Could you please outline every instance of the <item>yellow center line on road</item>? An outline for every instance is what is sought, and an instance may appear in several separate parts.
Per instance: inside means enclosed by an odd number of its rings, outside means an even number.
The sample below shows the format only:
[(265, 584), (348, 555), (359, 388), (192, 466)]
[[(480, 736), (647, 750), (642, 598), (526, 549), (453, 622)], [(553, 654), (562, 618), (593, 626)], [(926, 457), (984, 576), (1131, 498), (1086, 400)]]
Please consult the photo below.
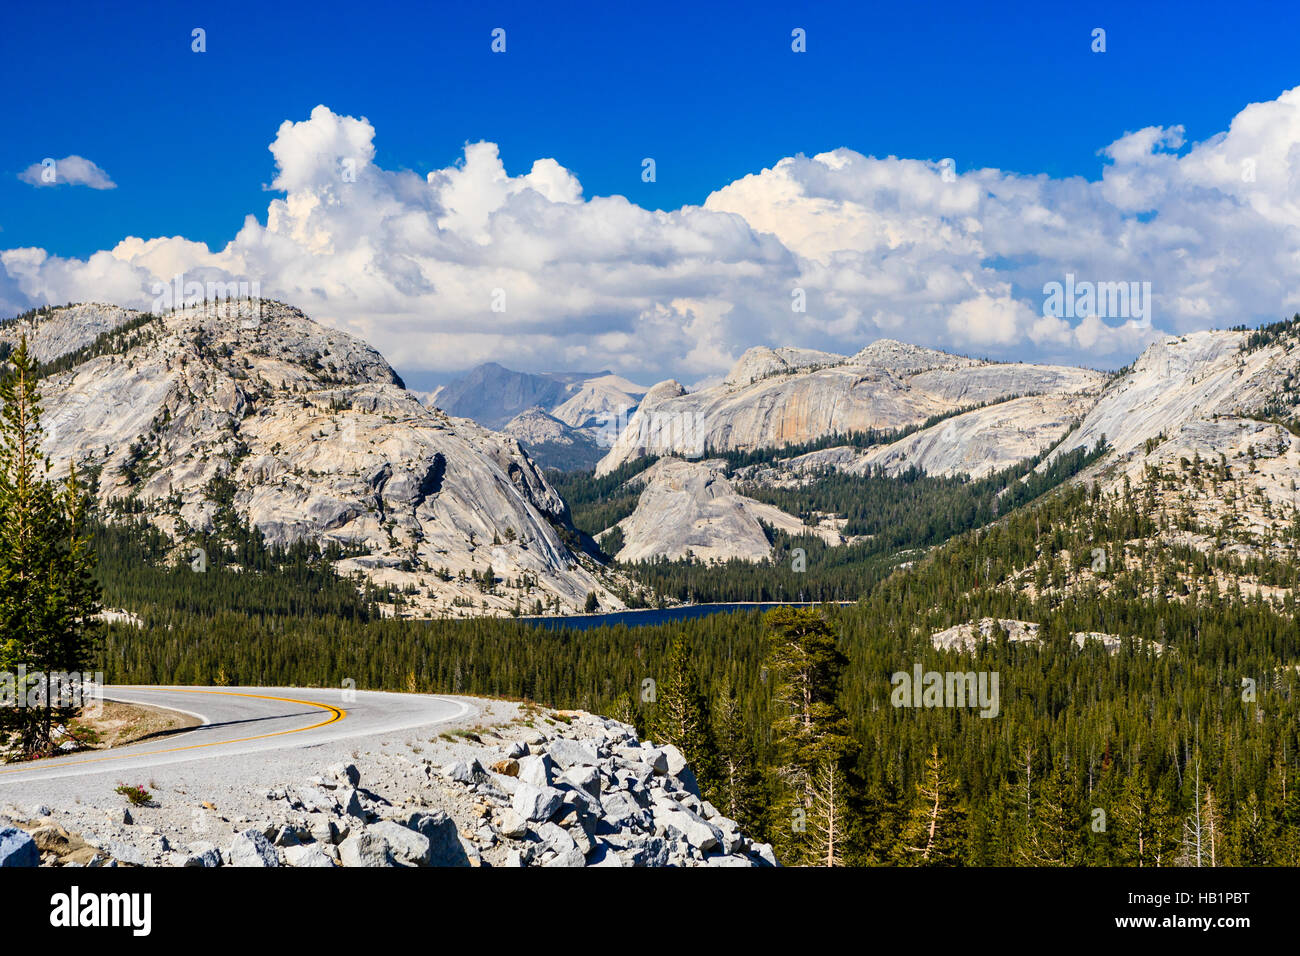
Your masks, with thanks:
[[(264, 739), (309, 731), (337, 722), (348, 715), (345, 710), (326, 703), (267, 695), (247, 694), (226, 691), (183, 688), (159, 688), (149, 685), (119, 685), (122, 689), (135, 688), (170, 692), (223, 695), (284, 702), (313, 707), (329, 712), (331, 716), (325, 720), (307, 727), (227, 740), (140, 752), (62, 761), (52, 767), (63, 767), (179, 752)], [(41, 766), (42, 761), (33, 761), (12, 769), (0, 770), (0, 775), (50, 769), (51, 765)], [(161, 704), (148, 706), (165, 707)]]

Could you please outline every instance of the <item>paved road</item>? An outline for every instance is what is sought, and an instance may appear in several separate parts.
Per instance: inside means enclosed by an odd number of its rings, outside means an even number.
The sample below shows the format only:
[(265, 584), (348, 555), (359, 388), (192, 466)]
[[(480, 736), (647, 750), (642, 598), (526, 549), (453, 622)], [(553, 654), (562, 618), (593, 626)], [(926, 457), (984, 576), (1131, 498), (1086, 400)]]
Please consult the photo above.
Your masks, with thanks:
[(470, 702), (438, 696), (324, 689), (231, 687), (226, 688), (116, 685), (105, 688), (105, 697), (117, 701), (160, 706), (193, 714), (203, 720), (203, 725), (182, 732), (109, 750), (53, 758), (15, 766), (0, 766), (0, 796), (38, 796), (44, 783), (53, 793), (110, 774), (118, 777), (171, 767), (188, 777), (229, 778), (257, 774), (257, 769), (295, 762), (301, 751), (339, 751), (386, 734), (430, 728), (457, 720), (477, 710)]

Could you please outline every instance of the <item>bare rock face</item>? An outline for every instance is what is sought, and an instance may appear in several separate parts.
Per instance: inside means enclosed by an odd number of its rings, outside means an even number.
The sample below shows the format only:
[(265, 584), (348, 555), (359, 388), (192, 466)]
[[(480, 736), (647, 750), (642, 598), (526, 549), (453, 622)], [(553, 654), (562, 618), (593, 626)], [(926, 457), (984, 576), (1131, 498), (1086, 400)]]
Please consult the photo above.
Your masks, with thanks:
[(45, 363), (90, 345), (101, 335), (111, 331), (139, 317), (140, 313), (116, 306), (96, 302), (40, 311), (32, 317), (23, 317), (0, 328), (0, 341), (15, 348), (23, 336), (27, 337), (29, 349), (38, 362)]
[(1038, 643), (1040, 626), (1036, 623), (1009, 619), (995, 619), (986, 617), (976, 621), (962, 623), (931, 634), (931, 643), (938, 650), (974, 651), (984, 640), (995, 644), (1003, 635), (1009, 643)]
[(765, 560), (772, 551), (762, 523), (792, 534), (813, 533), (800, 520), (775, 507), (738, 494), (723, 473), (721, 462), (694, 462), (665, 457), (632, 480), (645, 483), (636, 510), (616, 526), (622, 530), (625, 545), (616, 556), (620, 562), (634, 562), (658, 557), (681, 558), (689, 551), (702, 560), (726, 560), (732, 558), (754, 561)]
[(977, 367), (987, 364), (977, 360), (890, 339), (880, 339), (864, 347), (848, 361), (852, 364), (888, 368), (899, 374), (913, 374), (925, 371)]
[(531, 459), (541, 467), (565, 470), (592, 468), (604, 453), (604, 449), (584, 430), (579, 430), (536, 406), (518, 414), (501, 429), (502, 433), (518, 440)]
[(1012, 395), (1035, 396), (1090, 395), (1095, 401), (1096, 393), (1105, 379), (1103, 375), (1091, 370), (1062, 366), (1043, 366), (1019, 364), (990, 364), (924, 371), (910, 377), (908, 381), (911, 386), (959, 406), (968, 406), (1002, 401)]
[[(136, 498), (156, 524), (182, 542), (191, 529), (210, 529), (220, 508), (230, 507), (277, 545), (304, 539), (341, 545), (352, 553), (338, 564), (343, 573), (358, 571), (377, 583), (416, 587), (416, 603), (425, 613), (451, 613), (451, 601), (472, 602), (471, 613), (502, 613), (537, 600), (577, 609), (592, 590), (606, 607), (622, 606), (598, 581), (599, 566), (571, 552), (559, 533), (568, 523), (567, 507), (514, 439), (421, 405), (379, 353), (346, 334), (321, 327), (293, 308), (277, 303), (253, 301), (181, 309), (134, 328), (123, 352), (100, 355), (43, 381), (49, 451), (57, 467), (74, 460), (101, 467), (99, 497), (106, 509)], [(484, 575), (489, 565), (498, 584), (484, 592), (467, 579), (474, 570)], [(59, 309), (49, 321), (68, 322)], [(529, 585), (505, 587), (525, 576)]]
[[(986, 617), (977, 621), (965, 622), (931, 634), (931, 643), (937, 650), (973, 652), (986, 642), (995, 644), (1004, 637), (1008, 643), (1037, 644), (1041, 642), (1039, 623), (1008, 619), (997, 619)], [(1074, 632), (1071, 636), (1072, 644), (1081, 649), (1093, 642), (1100, 644), (1109, 654), (1117, 653), (1123, 645), (1124, 638), (1118, 635), (1100, 632)], [(1149, 647), (1157, 654), (1163, 653), (1163, 645), (1157, 642), (1149, 642)]]
[(695, 458), (711, 451), (777, 448), (834, 434), (873, 429), (898, 429), (977, 404), (1021, 396), (1057, 396), (1096, 392), (1106, 376), (1086, 369), (984, 362), (882, 339), (847, 360), (827, 353), (796, 349), (750, 349), (722, 385), (687, 393), (674, 381), (654, 386), (596, 471), (604, 475), (626, 462), (645, 455), (680, 455)]
[(670, 379), (652, 386), (643, 397), (641, 408), (654, 408), (671, 400), (686, 394), (686, 389), (679, 382)]
[(572, 444), (575, 440), (575, 429), (536, 406), (516, 415), (501, 431), (525, 443), (561, 443)]
[(615, 417), (637, 406), (645, 392), (645, 388), (617, 375), (605, 374), (569, 386), (570, 392), (564, 401), (550, 412), (553, 416), (574, 428), (598, 428)]
[(952, 476), (966, 474), (978, 478), (1010, 467), (1044, 452), (1067, 433), (1074, 422), (1086, 412), (1095, 396), (1066, 393), (1037, 395), (999, 403), (948, 419), (868, 454), (860, 468), (881, 468), (893, 474), (914, 466), (932, 475)]
[(934, 476), (968, 475), (976, 479), (1000, 471), (1045, 452), (1068, 432), (1074, 423), (1084, 415), (1096, 397), (1084, 394), (1047, 394), (1002, 402), (952, 417), (892, 443), (862, 450), (846, 446), (820, 450), (785, 460), (783, 470), (805, 473), (827, 468), (852, 474), (864, 474), (877, 469), (895, 475), (914, 467)]
[(876, 427), (895, 427), (923, 420), (952, 407), (927, 395), (906, 396), (898, 381), (887, 371), (862, 367), (838, 366), (809, 372), (767, 377), (743, 387), (718, 386), (653, 403), (649, 400), (661, 386), (653, 388), (597, 469), (597, 474), (606, 474), (625, 462), (646, 455), (681, 455), (698, 457), (708, 451), (779, 447), (827, 434)]
[(837, 354), (808, 349), (785, 347), (775, 349), (756, 347), (746, 351), (724, 380), (724, 384), (731, 386), (744, 386), (773, 375), (787, 373), (811, 367), (837, 365), (844, 362), (844, 357)]
[(1285, 345), (1274, 345), (1249, 352), (1242, 352), (1248, 333), (1231, 331), (1209, 331), (1168, 338), (1148, 346), (1129, 371), (1108, 387), (1061, 451), (1094, 444), (1102, 435), (1120, 456), (1142, 446), (1147, 439), (1162, 434), (1169, 436), (1187, 423), (1223, 415), (1247, 415), (1258, 411), (1286, 388), (1285, 382), (1300, 364), (1300, 358)]
[[(1119, 491), (1126, 482), (1141, 489), (1157, 513), (1162, 509), (1187, 516), (1196, 526), (1167, 532), (1163, 537), (1206, 552), (1227, 550), (1245, 557), (1267, 554), (1289, 555), (1292, 545), (1277, 530), (1288, 523), (1300, 501), (1300, 440), (1278, 421), (1295, 422), (1300, 410), (1300, 328), (1293, 325), (1262, 341), (1247, 331), (1208, 331), (1168, 337), (1149, 346), (1128, 371), (1112, 380), (1081, 424), (1060, 446), (1059, 453), (1094, 443), (1104, 435), (1113, 452), (1078, 476), (1078, 481), (1099, 482), (1105, 491)], [(1268, 596), (1274, 592), (1253, 581)]]

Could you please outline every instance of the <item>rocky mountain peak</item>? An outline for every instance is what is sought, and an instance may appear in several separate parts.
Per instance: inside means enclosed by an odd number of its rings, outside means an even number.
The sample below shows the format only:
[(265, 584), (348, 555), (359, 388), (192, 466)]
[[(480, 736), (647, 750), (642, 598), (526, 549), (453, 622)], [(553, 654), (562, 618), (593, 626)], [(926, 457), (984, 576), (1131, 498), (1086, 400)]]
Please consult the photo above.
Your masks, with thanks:
[(1016, 363), (990, 363), (889, 340), (879, 340), (849, 359), (816, 350), (759, 348), (748, 350), (723, 384), (688, 393), (675, 382), (659, 383), (646, 394), (640, 407), (597, 467), (597, 474), (606, 474), (626, 461), (649, 454), (696, 456), (708, 450), (746, 450), (783, 447), (856, 431), (899, 429), (924, 424), (928, 419), (1023, 395), (1061, 396), (1099, 389), (1106, 376), (1092, 370)]
[(668, 379), (653, 386), (645, 393), (640, 408), (646, 409), (664, 402), (687, 394), (686, 388), (676, 380)]
[[(422, 405), (378, 352), (349, 334), (323, 327), (289, 305), (254, 301), (192, 306), (149, 319), (136, 312), (94, 339), (86, 357), (69, 345), (85, 342), (86, 334), (60, 334), (60, 348), (73, 366), (42, 379), (49, 452), (58, 469), (73, 459), (99, 469), (99, 502), (106, 512), (144, 513), (182, 546), (192, 531), (213, 529), (224, 509), (257, 528), (272, 545), (305, 539), (346, 549), (339, 570), (360, 573), (378, 584), (411, 590), (413, 606), (426, 613), (504, 613), (539, 602), (562, 609), (579, 609), (593, 590), (607, 609), (622, 606), (597, 578), (605, 573), (593, 561), (568, 549), (568, 509), (515, 439)], [(74, 328), (77, 312), (57, 312), (37, 325)], [(480, 585), (471, 579), (491, 566), (493, 579)]]
[(809, 349), (790, 347), (769, 348), (761, 346), (748, 349), (724, 379), (724, 384), (734, 386), (744, 386), (766, 377), (787, 373), (815, 366), (835, 365), (844, 362), (844, 357), (838, 354)]
[(906, 374), (941, 368), (960, 368), (986, 364), (978, 360), (956, 355), (887, 338), (882, 338), (866, 346), (847, 360), (848, 364), (873, 366), (887, 369), (898, 374)]
[(764, 525), (795, 535), (810, 532), (800, 520), (773, 506), (740, 495), (725, 475), (725, 464), (720, 461), (686, 461), (674, 458), (663, 458), (627, 483), (643, 489), (634, 513), (617, 524), (625, 542), (617, 557), (621, 561), (640, 561), (663, 557), (679, 560), (689, 553), (702, 560), (740, 558), (750, 561), (766, 560), (772, 549)]
[(365, 382), (403, 386), (402, 380), (378, 351), (348, 333), (322, 326), (292, 306), (269, 300), (214, 303), (183, 308), (161, 317), (166, 330), (220, 364), (240, 363), (278, 370), (285, 381), (325, 384), (359, 384)]
[(15, 348), (22, 336), (27, 338), (31, 353), (40, 363), (48, 363), (62, 356), (90, 346), (101, 336), (130, 322), (139, 320), (144, 314), (137, 311), (101, 303), (85, 303), (60, 307), (50, 307), (32, 311), (0, 324), (0, 342)]

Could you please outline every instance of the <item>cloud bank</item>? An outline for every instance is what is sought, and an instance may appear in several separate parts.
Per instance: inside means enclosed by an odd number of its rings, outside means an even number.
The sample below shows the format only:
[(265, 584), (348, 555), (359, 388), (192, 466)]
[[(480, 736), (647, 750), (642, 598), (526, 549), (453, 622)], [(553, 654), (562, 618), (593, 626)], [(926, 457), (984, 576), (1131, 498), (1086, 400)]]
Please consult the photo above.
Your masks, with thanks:
[[(460, 163), (425, 175), (376, 166), (371, 123), (318, 106), (304, 122), (284, 122), (270, 147), (277, 168), (264, 226), (251, 214), (235, 237), (219, 251), (181, 237), (125, 240), (82, 261), (31, 248), (0, 250), (0, 312), (11, 313), (48, 302), (95, 300), (148, 309), (155, 285), (181, 273), (200, 281), (258, 281), (264, 293), (368, 339), (403, 370), (457, 370), (488, 359), (519, 368), (611, 368), (647, 382), (670, 376), (688, 381), (722, 372), (749, 346), (793, 344), (850, 353), (882, 335), (994, 357), (1122, 365), (1156, 335), (1276, 319), (1300, 310), (1300, 93), (1300, 88), (1241, 110), (1225, 132), (1189, 146), (1180, 127), (1152, 127), (1128, 133), (1101, 149), (1099, 181), (957, 167), (941, 161), (869, 157), (845, 148), (809, 157), (797, 155), (720, 188), (701, 206), (650, 212), (619, 196), (586, 198), (577, 177), (552, 159), (538, 159), (524, 175), (509, 176), (494, 143), (467, 144)], [(1044, 314), (1044, 286), (1067, 277), (1094, 283), (1151, 283), (1149, 315)]]

